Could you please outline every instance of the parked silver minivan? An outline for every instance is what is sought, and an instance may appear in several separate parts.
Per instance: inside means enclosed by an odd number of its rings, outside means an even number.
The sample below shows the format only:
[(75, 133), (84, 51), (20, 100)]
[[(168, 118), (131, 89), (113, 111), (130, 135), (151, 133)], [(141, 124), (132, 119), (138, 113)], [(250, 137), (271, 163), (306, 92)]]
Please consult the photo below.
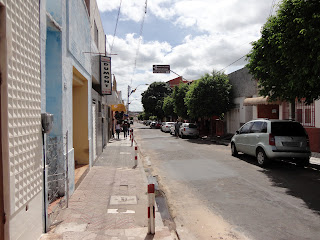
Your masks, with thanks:
[(187, 136), (197, 138), (199, 137), (199, 132), (197, 128), (197, 125), (193, 123), (182, 123), (182, 124), (179, 129), (179, 135), (181, 138), (185, 138)]
[(304, 166), (308, 165), (311, 154), (308, 135), (302, 125), (298, 122), (287, 120), (277, 120), (257, 119), (249, 122), (243, 125), (236, 133), (231, 140), (231, 151), (233, 156), (237, 156), (239, 151), (240, 152), (256, 157), (259, 165), (262, 166), (267, 165), (272, 159), (289, 159), (294, 161), (298, 164)]

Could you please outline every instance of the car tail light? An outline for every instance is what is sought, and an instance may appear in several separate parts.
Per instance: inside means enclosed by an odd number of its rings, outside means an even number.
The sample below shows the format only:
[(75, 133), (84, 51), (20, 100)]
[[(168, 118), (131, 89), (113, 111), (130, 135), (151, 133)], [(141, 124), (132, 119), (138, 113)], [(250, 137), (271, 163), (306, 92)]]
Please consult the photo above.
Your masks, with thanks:
[(184, 130), (185, 131), (186, 131), (185, 127)]
[(269, 145), (274, 146), (275, 146), (275, 139), (274, 135), (270, 133), (269, 136)]

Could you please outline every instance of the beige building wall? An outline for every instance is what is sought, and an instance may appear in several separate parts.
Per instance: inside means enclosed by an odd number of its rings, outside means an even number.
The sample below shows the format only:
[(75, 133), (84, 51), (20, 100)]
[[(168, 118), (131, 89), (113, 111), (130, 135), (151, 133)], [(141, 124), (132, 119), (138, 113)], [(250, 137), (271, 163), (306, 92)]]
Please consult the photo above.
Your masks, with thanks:
[(5, 16), (5, 22), (1, 22), (1, 28), (5, 30), (5, 37), (0, 39), (5, 42), (5, 49), (1, 49), (0, 57), (5, 63), (2, 76), (1, 99), (1, 127), (2, 153), (4, 181), (4, 200), (6, 217), (5, 230), (5, 239), (38, 239), (43, 230), (42, 221), (42, 145), (41, 122), (41, 100), (40, 77), (40, 54), (39, 31), (39, 0), (20, 1), (4, 0)]

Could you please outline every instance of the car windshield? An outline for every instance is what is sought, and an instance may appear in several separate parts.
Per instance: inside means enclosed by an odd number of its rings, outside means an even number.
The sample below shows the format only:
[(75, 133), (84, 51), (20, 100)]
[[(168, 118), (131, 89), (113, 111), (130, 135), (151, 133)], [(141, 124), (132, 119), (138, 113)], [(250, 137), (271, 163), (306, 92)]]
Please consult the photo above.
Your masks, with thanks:
[(304, 136), (306, 135), (305, 131), (303, 127), (300, 123), (294, 122), (272, 122), (271, 125), (271, 133), (276, 136)]
[(187, 127), (192, 128), (197, 128), (197, 126), (195, 124), (189, 123), (189, 126)]

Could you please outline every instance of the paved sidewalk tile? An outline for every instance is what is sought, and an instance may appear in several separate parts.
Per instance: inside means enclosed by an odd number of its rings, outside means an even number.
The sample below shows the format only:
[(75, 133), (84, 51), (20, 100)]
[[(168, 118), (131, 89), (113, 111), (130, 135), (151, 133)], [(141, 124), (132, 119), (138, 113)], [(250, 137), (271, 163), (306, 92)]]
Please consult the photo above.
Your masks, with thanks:
[(135, 168), (134, 147), (132, 147), (129, 138), (125, 139), (123, 137), (119, 140), (113, 140), (109, 143), (81, 183), (70, 198), (69, 207), (60, 212), (52, 228), (48, 234), (43, 234), (40, 240), (51, 239), (85, 239), (89, 240), (108, 239), (112, 239), (116, 240), (121, 239), (174, 239), (167, 227), (164, 227), (161, 218), (156, 225), (156, 234), (152, 236), (147, 235), (147, 205), (148, 201), (147, 190), (147, 185), (141, 165)]

